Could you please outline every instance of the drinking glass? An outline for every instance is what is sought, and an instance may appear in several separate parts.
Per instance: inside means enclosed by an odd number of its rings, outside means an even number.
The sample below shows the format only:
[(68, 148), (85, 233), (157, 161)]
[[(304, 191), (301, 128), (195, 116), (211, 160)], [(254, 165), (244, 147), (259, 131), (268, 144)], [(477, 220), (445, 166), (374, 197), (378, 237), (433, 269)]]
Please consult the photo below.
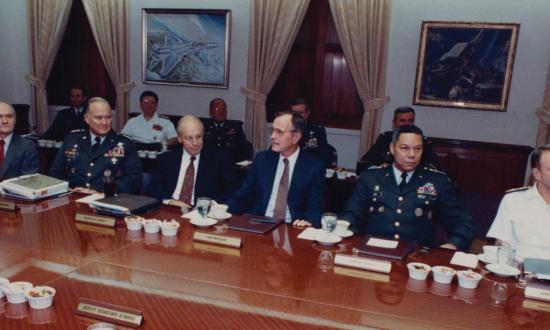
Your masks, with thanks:
[(203, 220), (205, 219), (208, 214), (210, 210), (211, 203), (211, 199), (206, 197), (199, 197), (198, 199), (197, 197), (196, 207), (198, 212), (201, 216)]
[(491, 300), (491, 304), (494, 306), (503, 306), (506, 301), (508, 297), (508, 293), (507, 286), (505, 283), (494, 282), (491, 287), (490, 294)]
[(332, 233), (335, 229), (337, 224), (337, 218), (336, 214), (332, 213), (324, 213), (321, 220), (322, 224), (322, 228), (325, 233), (328, 234)]
[(514, 259), (514, 249), (511, 247), (502, 245), (498, 247), (497, 262), (501, 267), (508, 266), (512, 265), (512, 263)]

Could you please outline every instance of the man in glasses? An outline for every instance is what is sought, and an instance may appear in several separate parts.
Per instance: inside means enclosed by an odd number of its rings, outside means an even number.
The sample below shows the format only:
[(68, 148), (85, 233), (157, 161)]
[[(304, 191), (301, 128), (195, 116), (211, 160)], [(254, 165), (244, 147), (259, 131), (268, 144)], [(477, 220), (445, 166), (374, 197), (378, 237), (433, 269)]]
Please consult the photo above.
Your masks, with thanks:
[(300, 148), (300, 143), (305, 125), (304, 118), (299, 114), (291, 112), (282, 112), (275, 115), (271, 132), (271, 148), (257, 154), (240, 189), (228, 200), (229, 211), (237, 214), (248, 213), (276, 218), (299, 226), (311, 224), (319, 228), (323, 204), (324, 184), (324, 166), (323, 162), (311, 154), (303, 152)]
[(148, 195), (163, 200), (171, 200), (170, 203), (176, 204), (184, 203), (188, 205), (193, 205), (198, 197), (208, 197), (223, 203), (238, 186), (238, 179), (232, 172), (230, 163), (223, 160), (227, 157), (223, 151), (203, 148), (204, 128), (202, 123), (196, 116), (188, 115), (180, 119), (177, 126), (177, 139), (183, 145), (174, 150), (160, 155), (157, 162), (157, 166), (153, 171), (150, 185), (148, 191)]

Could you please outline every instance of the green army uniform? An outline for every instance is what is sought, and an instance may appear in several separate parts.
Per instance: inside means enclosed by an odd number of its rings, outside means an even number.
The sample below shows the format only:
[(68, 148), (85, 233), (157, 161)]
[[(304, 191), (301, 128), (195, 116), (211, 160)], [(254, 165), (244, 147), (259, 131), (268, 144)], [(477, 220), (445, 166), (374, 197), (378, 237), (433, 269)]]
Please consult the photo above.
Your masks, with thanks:
[(71, 187), (83, 187), (93, 189), (97, 191), (103, 191), (103, 179), (105, 170), (109, 169), (112, 174), (118, 193), (137, 193), (140, 189), (142, 178), (141, 164), (134, 144), (130, 139), (112, 130), (108, 133), (96, 152), (92, 151), (91, 135), (88, 129), (84, 129), (71, 132), (66, 137), (63, 144), (54, 161), (50, 170), (50, 175), (68, 181)]
[(367, 234), (399, 240), (400, 239), (414, 241), (424, 245), (435, 245), (434, 238), (434, 226), (436, 219), (441, 220), (451, 234), (448, 242), (454, 244), (458, 249), (463, 250), (468, 248), (474, 236), (474, 226), (470, 214), (461, 204), (448, 176), (444, 173), (425, 167), (417, 167), (409, 181), (400, 191), (394, 176), (393, 166), (369, 168), (361, 174), (353, 194), (347, 203), (345, 209), (338, 218), (350, 221), (352, 229), (355, 233)]

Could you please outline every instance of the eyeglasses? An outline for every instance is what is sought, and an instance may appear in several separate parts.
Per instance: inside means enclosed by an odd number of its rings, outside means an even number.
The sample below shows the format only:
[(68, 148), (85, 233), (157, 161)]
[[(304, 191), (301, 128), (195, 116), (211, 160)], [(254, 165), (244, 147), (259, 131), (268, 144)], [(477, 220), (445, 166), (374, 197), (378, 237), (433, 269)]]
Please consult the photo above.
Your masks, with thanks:
[(186, 142), (198, 141), (202, 141), (203, 139), (203, 135), (199, 135), (195, 136), (185, 136), (181, 138)]
[(293, 129), (289, 130), (279, 130), (281, 129), (271, 127), (270, 130), (270, 134), (271, 136), (274, 132), (276, 134), (274, 135), (280, 136), (288, 132), (293, 132), (291, 133), (297, 132), (297, 131)]

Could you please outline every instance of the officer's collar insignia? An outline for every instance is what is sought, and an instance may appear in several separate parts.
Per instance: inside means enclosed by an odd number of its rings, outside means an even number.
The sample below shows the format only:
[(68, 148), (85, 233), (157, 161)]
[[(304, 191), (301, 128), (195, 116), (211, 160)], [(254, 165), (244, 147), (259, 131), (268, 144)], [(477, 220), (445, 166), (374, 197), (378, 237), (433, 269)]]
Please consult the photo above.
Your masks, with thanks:
[(430, 195), (434, 196), (437, 195), (437, 192), (434, 185), (431, 183), (429, 182), (425, 184), (417, 189), (417, 194), (422, 195)]
[(379, 185), (375, 185), (374, 188), (375, 191), (379, 191), (380, 190), (380, 186)]

